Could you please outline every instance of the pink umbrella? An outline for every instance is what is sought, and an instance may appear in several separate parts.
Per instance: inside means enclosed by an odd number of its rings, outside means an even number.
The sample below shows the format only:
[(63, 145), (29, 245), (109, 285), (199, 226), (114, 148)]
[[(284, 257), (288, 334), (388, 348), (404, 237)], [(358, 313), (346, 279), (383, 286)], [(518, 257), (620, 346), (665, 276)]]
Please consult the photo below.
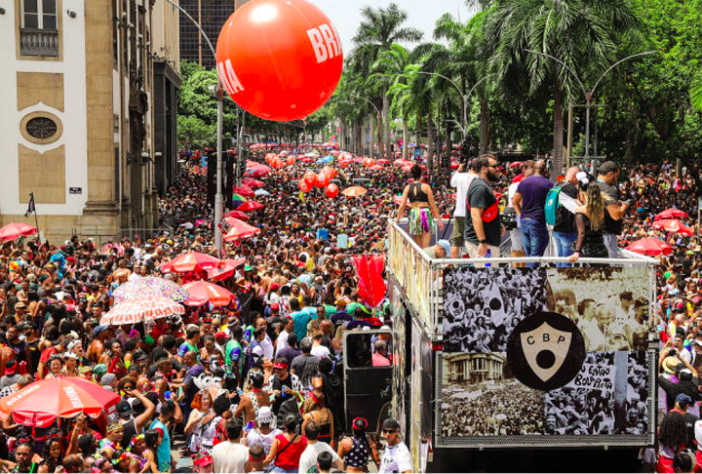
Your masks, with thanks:
[(264, 207), (261, 203), (254, 201), (247, 201), (237, 208), (237, 210), (246, 212), (251, 211), (260, 210), (258, 209), (263, 209)]
[(389, 160), (385, 159), (380, 159), (376, 161), (376, 164), (385, 165), (389, 164), (390, 162)]
[(222, 287), (205, 281), (198, 281), (182, 285), (182, 288), (188, 292), (191, 297), (184, 303), (189, 306), (201, 306), (208, 303), (214, 306), (227, 306), (235, 296), (234, 294)]
[(196, 252), (187, 252), (189, 253), (182, 254), (171, 260), (162, 264), (160, 268), (162, 273), (174, 272), (179, 273), (185, 273), (195, 271), (204, 271), (211, 268), (215, 268), (219, 266), (220, 260), (212, 256)]
[(100, 325), (114, 325), (135, 324), (141, 322), (148, 322), (173, 315), (180, 315), (185, 312), (183, 306), (166, 297), (157, 297), (145, 295), (141, 297), (130, 299), (116, 305), (100, 319)]
[(689, 217), (689, 215), (683, 211), (676, 209), (672, 208), (662, 212), (656, 215), (654, 219), (655, 221), (662, 220), (682, 218), (685, 219)]
[(208, 270), (207, 272), (208, 278), (213, 280), (220, 281), (233, 276), (237, 268), (245, 263), (246, 259), (223, 259), (220, 267)]
[(240, 220), (233, 218), (224, 218), (229, 223), (230, 229), (224, 237), (224, 241), (228, 242), (236, 240), (243, 238), (247, 238), (260, 233), (260, 229), (252, 226)]
[(11, 223), (1, 228), (0, 229), (0, 241), (8, 241), (15, 240), (23, 236), (28, 236), (37, 233), (37, 228), (24, 223)]
[(691, 229), (679, 220), (661, 220), (654, 222), (653, 227), (657, 229), (664, 230), (670, 233), (677, 233), (685, 235), (690, 236), (694, 235)]
[(372, 171), (382, 171), (384, 169), (383, 166), (379, 165), (375, 165), (368, 168)]
[(241, 187), (236, 187), (233, 189), (233, 193), (238, 194), (247, 198), (251, 198), (255, 197), (255, 193), (253, 189), (246, 185), (242, 185)]
[(251, 178), (245, 178), (242, 180), (242, 184), (247, 186), (251, 188), (260, 188), (265, 186), (265, 183), (259, 180), (258, 180)]
[(649, 256), (654, 256), (662, 254), (666, 254), (667, 255), (673, 252), (673, 248), (666, 243), (656, 238), (648, 237), (649, 238), (644, 238), (630, 244), (626, 249), (630, 251)]
[(242, 220), (248, 220), (249, 216), (245, 213), (238, 210), (234, 210), (229, 212), (230, 217)]

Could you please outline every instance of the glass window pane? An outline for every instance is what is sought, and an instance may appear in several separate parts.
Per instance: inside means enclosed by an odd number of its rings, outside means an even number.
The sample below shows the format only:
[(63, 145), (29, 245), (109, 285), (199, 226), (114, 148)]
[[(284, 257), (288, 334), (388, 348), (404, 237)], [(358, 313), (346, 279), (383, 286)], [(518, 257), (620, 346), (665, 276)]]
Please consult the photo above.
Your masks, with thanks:
[(37, 0), (24, 0), (24, 12), (27, 13), (37, 13), (38, 9), (37, 4)]
[(27, 28), (38, 28), (38, 15), (34, 14), (26, 14), (24, 18), (24, 27)]
[(56, 24), (56, 16), (54, 15), (43, 15), (43, 29), (55, 30), (57, 29)]
[(42, 5), (44, 14), (51, 13), (56, 13), (56, 0), (43, 0)]

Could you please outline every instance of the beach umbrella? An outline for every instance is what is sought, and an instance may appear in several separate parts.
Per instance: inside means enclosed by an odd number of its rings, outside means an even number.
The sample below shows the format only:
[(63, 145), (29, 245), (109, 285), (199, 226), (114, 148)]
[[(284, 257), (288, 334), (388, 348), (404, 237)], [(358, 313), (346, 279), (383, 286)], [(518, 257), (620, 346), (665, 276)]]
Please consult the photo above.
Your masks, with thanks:
[(176, 302), (182, 302), (188, 299), (188, 294), (178, 285), (172, 281), (157, 277), (144, 277), (131, 280), (119, 286), (112, 294), (116, 303), (120, 303), (127, 300), (142, 297), (164, 297)]
[(658, 239), (651, 237), (644, 238), (630, 244), (626, 249), (633, 252), (648, 256), (656, 256), (661, 254), (665, 254), (667, 255), (673, 252), (673, 248), (666, 243)]
[(664, 211), (656, 215), (654, 218), (655, 221), (677, 219), (681, 218), (685, 219), (690, 216), (686, 213), (678, 209), (671, 208)]
[(653, 227), (657, 229), (664, 230), (670, 233), (675, 233), (690, 236), (694, 235), (691, 229), (679, 220), (661, 220), (654, 222)]
[(376, 164), (385, 165), (389, 164), (391, 162), (387, 159), (378, 159), (380, 160), (376, 160)]
[(211, 306), (226, 306), (230, 303), (232, 299), (236, 298), (234, 294), (222, 287), (218, 285), (204, 281), (198, 281), (185, 284), (182, 288), (186, 291), (191, 297), (184, 303), (189, 306), (201, 306), (209, 303)]
[(257, 188), (264, 187), (265, 183), (259, 180), (258, 180), (251, 178), (245, 178), (242, 180), (242, 184), (249, 186), (251, 188)]
[(234, 210), (229, 212), (230, 217), (242, 220), (247, 220), (249, 219), (249, 215), (241, 211), (237, 210)]
[(120, 395), (105, 389), (98, 384), (76, 377), (57, 377), (33, 382), (16, 392), (0, 399), (0, 419), (5, 420), (10, 416), (19, 424), (34, 427), (45, 428), (55, 423), (57, 418), (73, 418), (82, 413), (95, 419), (104, 414), (113, 414), (115, 406), (121, 399)]
[(100, 319), (100, 325), (115, 325), (134, 324), (142, 322), (150, 322), (156, 319), (164, 318), (173, 315), (180, 315), (184, 313), (184, 309), (182, 305), (170, 299), (162, 297), (139, 297), (130, 299), (116, 305)]
[(220, 265), (220, 260), (215, 257), (197, 252), (189, 252), (180, 255), (169, 261), (162, 264), (160, 269), (162, 273), (174, 272), (177, 273), (184, 273), (196, 271), (205, 271), (211, 268), (215, 268)]
[(11, 223), (7, 225), (0, 228), (0, 241), (10, 241), (15, 240), (23, 236), (29, 236), (37, 233), (37, 228), (27, 224), (23, 223)]
[(264, 189), (258, 189), (255, 191), (255, 195), (256, 197), (265, 196), (270, 196), (271, 194), (267, 191)]
[(264, 207), (261, 203), (254, 201), (248, 201), (244, 203), (237, 207), (237, 210), (245, 212), (253, 211), (258, 210), (264, 208)]
[(254, 191), (253, 189), (246, 185), (242, 185), (241, 187), (234, 187), (233, 192), (242, 196), (246, 198), (252, 198), (255, 196)]
[(247, 238), (260, 233), (260, 229), (252, 226), (240, 220), (233, 218), (224, 218), (228, 223), (230, 227), (229, 231), (224, 235), (224, 241), (228, 242), (243, 238)]
[(347, 188), (342, 191), (342, 194), (348, 197), (358, 197), (362, 196), (367, 193), (368, 190), (362, 187), (358, 186), (353, 186), (348, 188)]
[(207, 270), (207, 275), (208, 279), (219, 281), (230, 277), (234, 275), (237, 268), (245, 263), (246, 259), (223, 259), (221, 265), (217, 268)]

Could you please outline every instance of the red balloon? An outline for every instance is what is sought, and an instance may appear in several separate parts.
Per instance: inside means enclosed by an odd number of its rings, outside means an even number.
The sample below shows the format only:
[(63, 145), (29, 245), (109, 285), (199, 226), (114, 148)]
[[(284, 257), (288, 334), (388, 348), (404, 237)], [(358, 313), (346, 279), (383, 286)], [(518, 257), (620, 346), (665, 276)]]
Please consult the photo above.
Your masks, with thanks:
[(270, 164), (277, 156), (275, 153), (267, 153), (265, 157), (266, 162), (267, 162)]
[(374, 160), (371, 158), (364, 158), (363, 161), (363, 165), (367, 167), (372, 167), (374, 164)]
[(288, 156), (286, 160), (287, 165), (294, 165), (296, 160), (295, 161), (295, 157), (291, 156)]
[(310, 188), (315, 185), (317, 178), (316, 174), (312, 171), (308, 171), (303, 175), (303, 180)]
[(283, 168), (285, 164), (284, 161), (278, 158), (275, 158), (271, 163), (271, 167), (276, 168), (274, 169), (279, 169)]
[(299, 183), (299, 189), (304, 193), (305, 193), (309, 192), (311, 188), (304, 180), (300, 180)]
[(330, 179), (334, 179), (338, 174), (337, 170), (328, 166), (324, 166), (326, 167), (322, 168), (322, 173), (324, 173), (329, 175)]
[(332, 183), (327, 187), (325, 192), (326, 196), (330, 198), (334, 198), (338, 195), (339, 191), (339, 189), (337, 185)]
[(327, 173), (321, 172), (316, 178), (316, 186), (320, 188), (323, 188), (329, 185), (331, 178), (329, 174)]
[(332, 95), (341, 77), (343, 65), (343, 54), (341, 40), (336, 29), (328, 17), (316, 6), (305, 0), (258, 0), (248, 3), (235, 11), (225, 24), (220, 33), (217, 45), (217, 69), (219, 78), (226, 90), (235, 102), (250, 113), (264, 119), (276, 121), (289, 121), (305, 118), (326, 103)]

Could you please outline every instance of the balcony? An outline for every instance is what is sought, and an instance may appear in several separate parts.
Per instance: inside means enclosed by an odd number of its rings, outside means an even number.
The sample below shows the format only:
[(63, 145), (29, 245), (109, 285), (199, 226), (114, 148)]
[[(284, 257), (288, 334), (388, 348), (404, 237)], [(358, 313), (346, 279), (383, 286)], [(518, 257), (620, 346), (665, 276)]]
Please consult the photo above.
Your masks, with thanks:
[(25, 56), (34, 56), (57, 57), (59, 48), (58, 30), (27, 28), (22, 28), (20, 34), (21, 54)]

